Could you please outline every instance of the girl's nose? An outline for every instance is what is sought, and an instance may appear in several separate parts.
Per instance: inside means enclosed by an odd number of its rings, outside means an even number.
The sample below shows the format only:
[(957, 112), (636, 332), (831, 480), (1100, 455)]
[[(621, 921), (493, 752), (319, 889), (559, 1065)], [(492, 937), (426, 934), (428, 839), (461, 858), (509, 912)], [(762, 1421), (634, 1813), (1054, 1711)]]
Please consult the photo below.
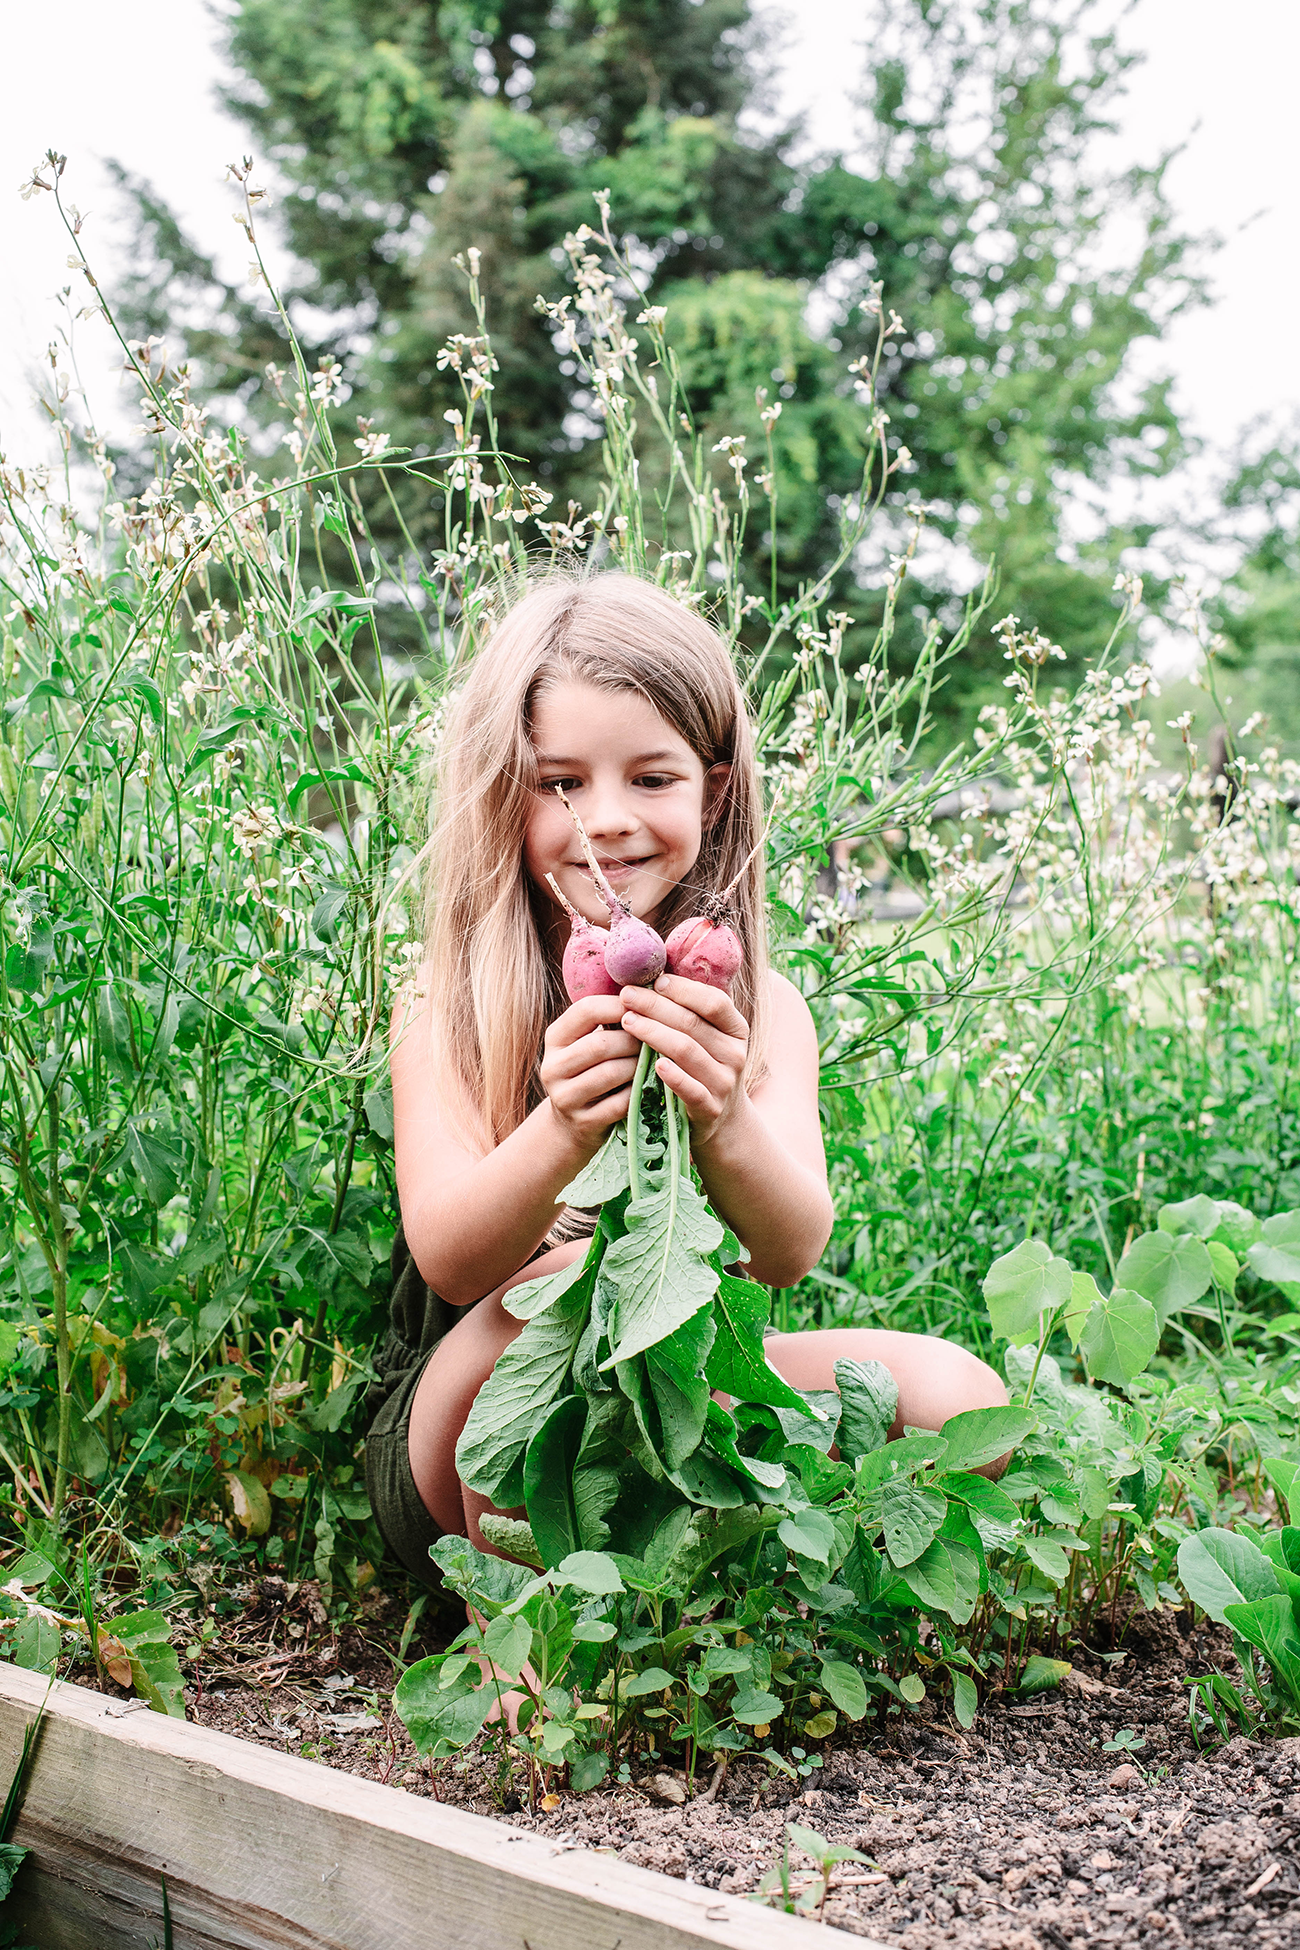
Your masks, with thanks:
[(625, 793), (612, 783), (604, 786), (594, 781), (584, 811), (584, 823), (590, 836), (625, 835), (635, 830), (638, 821)]

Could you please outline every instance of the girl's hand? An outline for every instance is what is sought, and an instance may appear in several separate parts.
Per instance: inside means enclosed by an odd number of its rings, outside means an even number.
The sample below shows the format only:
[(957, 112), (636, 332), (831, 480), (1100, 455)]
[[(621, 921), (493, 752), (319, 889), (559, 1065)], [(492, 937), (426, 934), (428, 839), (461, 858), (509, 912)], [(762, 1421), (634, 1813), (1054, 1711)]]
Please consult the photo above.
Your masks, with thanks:
[(618, 996), (587, 996), (570, 1006), (546, 1031), (540, 1076), (554, 1116), (584, 1151), (593, 1155), (609, 1128), (628, 1114), (630, 1089), (641, 1045), (619, 1027), (624, 1005)]
[(661, 1054), (655, 1072), (684, 1103), (696, 1143), (706, 1144), (737, 1112), (746, 1100), (744, 1079), (749, 1027), (724, 991), (703, 983), (665, 973), (652, 989), (626, 987), (616, 999), (624, 1006), (623, 1028)]

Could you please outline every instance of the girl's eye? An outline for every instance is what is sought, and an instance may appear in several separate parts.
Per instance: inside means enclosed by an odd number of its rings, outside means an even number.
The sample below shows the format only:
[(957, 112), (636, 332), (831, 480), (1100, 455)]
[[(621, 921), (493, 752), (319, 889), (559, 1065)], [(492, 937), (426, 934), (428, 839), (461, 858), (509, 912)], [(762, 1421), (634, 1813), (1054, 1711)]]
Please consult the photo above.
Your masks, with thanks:
[(546, 778), (541, 783), (541, 791), (553, 798), (557, 797), (556, 790), (557, 786), (570, 794), (580, 788), (581, 781), (571, 777)]
[(670, 775), (660, 774), (641, 775), (635, 782), (639, 786), (653, 790), (669, 787), (676, 783), (676, 779)]

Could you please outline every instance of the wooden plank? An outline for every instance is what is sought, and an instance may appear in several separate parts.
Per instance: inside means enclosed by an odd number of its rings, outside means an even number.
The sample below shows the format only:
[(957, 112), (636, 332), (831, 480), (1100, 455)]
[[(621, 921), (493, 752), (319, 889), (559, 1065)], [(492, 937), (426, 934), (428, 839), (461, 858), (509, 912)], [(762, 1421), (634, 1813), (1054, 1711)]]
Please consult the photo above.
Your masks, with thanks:
[[(499, 1823), (145, 1710), (128, 1711), (94, 1691), (55, 1682), (14, 1840), (32, 1849), (6, 1908), (43, 1950), (145, 1950), (161, 1943), (161, 1877), (166, 1875), (177, 1950), (404, 1950), (421, 1941), (448, 1950), (781, 1950), (827, 1941), (814, 1925), (586, 1850), (567, 1849)], [(0, 1779), (9, 1780), (28, 1726), (47, 1691), (43, 1677), (0, 1662)]]

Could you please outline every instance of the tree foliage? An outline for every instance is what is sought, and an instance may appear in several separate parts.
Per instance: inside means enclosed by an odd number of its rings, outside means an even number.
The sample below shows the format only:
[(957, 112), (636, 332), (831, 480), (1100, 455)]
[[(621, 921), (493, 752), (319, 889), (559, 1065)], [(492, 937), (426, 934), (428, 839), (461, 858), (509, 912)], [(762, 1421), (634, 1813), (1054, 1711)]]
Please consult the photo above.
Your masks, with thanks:
[[(534, 297), (560, 290), (559, 238), (594, 216), (593, 191), (607, 189), (652, 303), (669, 301), (692, 416), (714, 438), (744, 435), (752, 458), (764, 447), (758, 388), (782, 409), (772, 436), (778, 493), (776, 584), (787, 593), (824, 569), (863, 462), (853, 365), (874, 336), (873, 293), (901, 316), (883, 371), (882, 403), (914, 459), (893, 500), (926, 502), (933, 531), (960, 547), (933, 551), (915, 567), (901, 653), (913, 655), (935, 613), (951, 622), (969, 554), (1000, 563), (1001, 602), (1084, 658), (1104, 645), (1117, 613), (1109, 590), (1118, 551), (1144, 536), (1105, 528), (1085, 547), (1063, 534), (1066, 499), (1123, 473), (1164, 471), (1182, 451), (1167, 386), (1134, 378), (1134, 351), (1200, 290), (1163, 194), (1161, 165), (1106, 175), (1095, 154), (1132, 60), (1109, 31), (1088, 32), (1089, 3), (1067, 16), (1048, 0), (911, 0), (867, 10), (866, 142), (859, 156), (799, 159), (794, 130), (754, 131), (766, 52), (746, 0), (456, 0), (243, 0), (229, 27), (236, 79), (227, 96), (287, 185), (278, 220), (302, 271), (289, 306), (307, 341), (344, 362), (350, 406), (416, 452), (437, 451), (459, 392), (438, 356), (450, 334), (472, 330), (454, 257), (476, 246), (498, 368), (499, 440), (564, 505), (599, 496), (601, 421), (572, 361), (555, 366)], [(210, 380), (271, 419), (284, 417), (264, 371), (277, 332), (265, 309), (211, 276), (155, 197), (140, 201), (152, 245), (128, 295), (140, 331), (157, 328), (173, 281), (214, 287), (192, 342)], [(1001, 650), (986, 630), (950, 686), (951, 709), (963, 714), (1001, 678)], [(879, 620), (879, 576), (866, 561), (844, 575), (838, 596), (866, 634)], [(429, 545), (429, 511), (403, 508), (412, 539)], [(755, 531), (750, 546), (766, 584), (773, 537)]]

